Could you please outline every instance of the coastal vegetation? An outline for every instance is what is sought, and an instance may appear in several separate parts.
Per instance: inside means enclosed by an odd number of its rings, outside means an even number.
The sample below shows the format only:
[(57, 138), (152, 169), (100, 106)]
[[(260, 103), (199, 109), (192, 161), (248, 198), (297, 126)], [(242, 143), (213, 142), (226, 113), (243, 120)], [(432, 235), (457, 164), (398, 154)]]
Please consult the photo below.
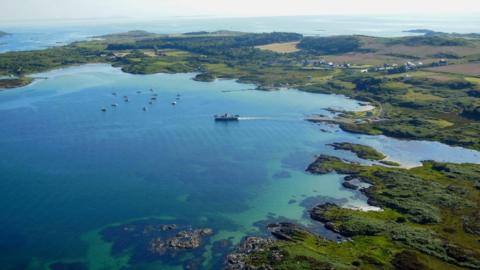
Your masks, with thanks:
[(361, 44), (359, 39), (354, 36), (335, 36), (331, 37), (306, 37), (299, 43), (298, 47), (317, 54), (337, 54), (350, 52), (357, 51), (361, 48)]
[(344, 142), (340, 143), (336, 143), (330, 144), (337, 150), (343, 150), (350, 151), (356, 154), (359, 158), (371, 160), (381, 160), (385, 158), (385, 155), (384, 155), (373, 148), (369, 146)]
[(389, 168), (381, 166), (368, 166), (347, 162), (335, 157), (321, 156), (309, 166), (308, 171), (321, 174), (336, 171), (359, 179), (372, 185), (361, 190), (369, 199), (369, 203), (381, 207), (383, 211), (362, 211), (343, 208), (331, 203), (327, 203), (315, 206), (310, 212), (311, 218), (324, 224), (327, 228), (351, 240), (337, 242), (326, 239), (294, 224), (272, 224), (268, 227), (277, 240), (259, 250), (251, 253), (244, 260), (249, 266), (281, 269), (463, 269), (467, 268), (476, 269), (480, 268), (480, 231), (478, 214), (480, 210), (480, 183), (478, 177), (480, 173), (480, 166), (472, 164), (455, 164), (430, 161), (425, 161), (421, 167), (410, 169)]
[(20, 86), (24, 86), (29, 84), (34, 80), (30, 77), (23, 76), (21, 77), (12, 77), (0, 80), (0, 88), (8, 89), (11, 88), (15, 88)]

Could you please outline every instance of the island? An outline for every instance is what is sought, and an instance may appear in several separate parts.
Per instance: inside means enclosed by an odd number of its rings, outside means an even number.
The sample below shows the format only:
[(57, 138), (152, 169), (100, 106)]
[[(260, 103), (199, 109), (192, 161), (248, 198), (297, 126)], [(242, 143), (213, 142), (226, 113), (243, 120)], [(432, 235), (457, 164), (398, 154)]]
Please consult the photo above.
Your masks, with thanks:
[(8, 35), (8, 33), (1, 31), (0, 32), (0, 37), (2, 37)]
[[(297, 33), (249, 33), (226, 31), (207, 32), (203, 31), (168, 35), (137, 31), (101, 36), (94, 39), (36, 51), (10, 52), (0, 54), (0, 88), (13, 88), (29, 84), (32, 80), (31, 74), (64, 67), (89, 63), (107, 63), (133, 74), (196, 72), (194, 79), (207, 83), (218, 78), (235, 79), (241, 82), (255, 84), (259, 90), (271, 91), (282, 88), (294, 88), (312, 93), (339, 94), (373, 105), (371, 110), (358, 112), (334, 112), (333, 116), (314, 115), (307, 117), (307, 121), (334, 123), (347, 132), (374, 135), (384, 135), (397, 138), (435, 141), (480, 151), (480, 39), (477, 34), (453, 34), (415, 30), (423, 35), (389, 38), (353, 35), (349, 36), (307, 37)], [(309, 210), (310, 217), (338, 235), (340, 242), (329, 240), (299, 225), (290, 223), (272, 223), (267, 228), (276, 239), (257, 237), (246, 238), (234, 252), (227, 257), (227, 268), (232, 269), (449, 269), (480, 269), (480, 164), (458, 164), (424, 161), (421, 167), (406, 169), (386, 160), (383, 154), (370, 147), (348, 143), (334, 143), (335, 148), (354, 152), (360, 158), (378, 161), (383, 164), (365, 165), (322, 154), (306, 169), (311, 174), (339, 173), (347, 176), (345, 187), (356, 189), (367, 197), (370, 205), (379, 207), (383, 211), (363, 211), (342, 208), (334, 204), (320, 204)], [(354, 178), (369, 185), (361, 188), (354, 187), (350, 180)], [(154, 243), (153, 250), (164, 244)]]

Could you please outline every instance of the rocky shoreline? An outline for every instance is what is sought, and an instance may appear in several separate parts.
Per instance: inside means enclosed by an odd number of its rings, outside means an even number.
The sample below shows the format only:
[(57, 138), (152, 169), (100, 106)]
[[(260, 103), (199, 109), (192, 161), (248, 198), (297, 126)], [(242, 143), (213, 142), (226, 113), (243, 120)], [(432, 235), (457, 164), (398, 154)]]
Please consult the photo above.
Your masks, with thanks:
[[(399, 270), (412, 269), (429, 269), (432, 261), (442, 269), (449, 269), (453, 267), (476, 269), (480, 268), (479, 238), (480, 234), (474, 220), (478, 221), (478, 206), (471, 198), (480, 198), (479, 166), (474, 164), (454, 164), (429, 161), (424, 162), (422, 167), (410, 170), (376, 165), (370, 166), (347, 162), (339, 158), (321, 155), (306, 170), (311, 173), (318, 174), (336, 173), (346, 174), (344, 186), (361, 192), (367, 196), (369, 205), (382, 207), (385, 211), (360, 211), (341, 207), (334, 203), (324, 202), (312, 207), (309, 211), (310, 218), (323, 224), (326, 229), (346, 237), (340, 241), (328, 240), (296, 224), (283, 222), (269, 224), (266, 228), (274, 238), (246, 238), (239, 246), (235, 252), (227, 256), (226, 270), (289, 269), (391, 269)], [(466, 233), (470, 240), (457, 237)], [(444, 214), (455, 210), (457, 215)], [(450, 220), (445, 222), (445, 218), (457, 220), (452, 224)], [(299, 257), (298, 252), (311, 255)], [(436, 175), (433, 179), (428, 175)]]

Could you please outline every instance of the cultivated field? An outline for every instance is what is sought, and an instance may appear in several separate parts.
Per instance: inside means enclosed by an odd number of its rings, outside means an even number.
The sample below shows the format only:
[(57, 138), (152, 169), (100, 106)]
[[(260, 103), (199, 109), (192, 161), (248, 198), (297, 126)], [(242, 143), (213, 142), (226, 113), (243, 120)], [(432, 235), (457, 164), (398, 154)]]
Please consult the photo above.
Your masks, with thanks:
[(478, 63), (470, 63), (451, 65), (429, 68), (429, 70), (440, 72), (454, 73), (459, 74), (473, 76), (480, 76), (480, 62)]
[(297, 48), (297, 44), (300, 42), (288, 42), (286, 43), (275, 43), (259, 46), (255, 47), (262, 50), (268, 50), (280, 53), (290, 53), (295, 52), (301, 50)]

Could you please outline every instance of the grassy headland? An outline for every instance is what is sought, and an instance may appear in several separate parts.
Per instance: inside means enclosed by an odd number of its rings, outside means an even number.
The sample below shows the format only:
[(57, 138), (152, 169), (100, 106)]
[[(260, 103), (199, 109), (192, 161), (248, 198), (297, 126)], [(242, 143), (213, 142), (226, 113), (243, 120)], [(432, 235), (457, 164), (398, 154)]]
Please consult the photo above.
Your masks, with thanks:
[(340, 143), (336, 143), (330, 144), (337, 150), (343, 150), (350, 151), (356, 154), (359, 158), (371, 160), (381, 160), (385, 158), (386, 156), (373, 148), (369, 146), (344, 142)]

